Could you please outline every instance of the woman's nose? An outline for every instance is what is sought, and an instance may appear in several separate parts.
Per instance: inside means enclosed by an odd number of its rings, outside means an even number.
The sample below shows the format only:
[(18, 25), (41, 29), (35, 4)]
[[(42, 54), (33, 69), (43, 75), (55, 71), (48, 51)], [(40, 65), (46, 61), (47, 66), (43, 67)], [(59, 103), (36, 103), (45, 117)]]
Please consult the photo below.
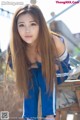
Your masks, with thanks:
[(26, 27), (26, 32), (29, 33), (30, 31), (30, 27)]

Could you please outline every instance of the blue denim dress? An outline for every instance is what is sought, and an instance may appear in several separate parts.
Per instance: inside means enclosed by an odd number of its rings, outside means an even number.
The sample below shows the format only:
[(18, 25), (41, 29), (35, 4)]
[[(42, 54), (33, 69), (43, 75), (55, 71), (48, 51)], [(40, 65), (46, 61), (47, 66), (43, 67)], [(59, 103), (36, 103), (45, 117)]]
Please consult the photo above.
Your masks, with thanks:
[[(38, 110), (38, 102), (39, 88), (41, 91), (41, 101), (42, 105), (41, 103), (42, 113), (42, 118), (44, 118), (48, 115), (54, 115), (55, 117), (56, 113), (56, 104), (57, 106), (56, 99), (56, 95), (55, 86), (54, 86), (52, 94), (49, 95), (46, 91), (46, 85), (45, 81), (46, 81), (42, 74), (42, 64), (40, 62), (36, 62), (36, 63), (38, 67), (39, 68), (31, 68), (31, 71), (33, 75), (33, 84), (34, 86), (29, 92), (30, 97), (28, 98), (24, 98), (23, 103), (23, 116), (21, 117), (26, 118), (30, 118), (32, 120), (37, 120)], [(69, 58), (69, 54), (67, 54), (66, 58), (62, 61), (60, 61), (62, 68), (64, 73), (68, 73), (71, 68), (70, 67)], [(64, 82), (67, 78), (69, 76), (64, 76), (63, 79), (60, 77), (57, 78), (57, 83), (60, 84)], [(60, 72), (60, 70), (56, 71), (57, 74), (61, 73)]]

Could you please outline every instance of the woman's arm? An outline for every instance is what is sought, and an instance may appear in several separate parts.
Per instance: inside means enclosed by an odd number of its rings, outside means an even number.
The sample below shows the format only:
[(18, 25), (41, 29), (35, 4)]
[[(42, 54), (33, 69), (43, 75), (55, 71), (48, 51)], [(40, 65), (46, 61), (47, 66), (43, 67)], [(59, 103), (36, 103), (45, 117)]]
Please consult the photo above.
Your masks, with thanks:
[[(53, 37), (57, 50), (58, 54), (58, 58), (56, 58), (56, 64), (57, 68), (56, 73), (59, 74), (64, 73), (68, 73), (69, 71), (70, 70), (71, 70), (69, 56), (69, 54), (66, 47), (64, 43), (65, 42), (61, 40), (61, 38), (53, 35)], [(60, 77), (57, 78), (58, 85), (59, 84), (61, 83), (64, 82), (64, 80), (66, 80), (68, 76), (64, 76), (62, 78)], [(61, 66), (62, 70), (59, 69), (59, 65), (62, 65)], [(60, 63), (61, 64), (59, 64), (59, 63)]]
[(65, 51), (66, 47), (64, 43), (60, 40), (60, 37), (58, 37), (54, 35), (53, 34), (53, 38), (57, 49), (58, 55), (59, 58)]

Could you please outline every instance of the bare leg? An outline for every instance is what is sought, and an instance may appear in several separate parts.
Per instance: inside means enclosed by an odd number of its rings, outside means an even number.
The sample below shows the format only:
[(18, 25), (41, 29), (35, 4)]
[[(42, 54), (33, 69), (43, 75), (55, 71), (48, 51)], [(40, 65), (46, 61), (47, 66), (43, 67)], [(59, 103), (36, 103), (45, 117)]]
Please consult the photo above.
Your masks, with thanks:
[(55, 120), (54, 116), (53, 115), (49, 115), (44, 119), (47, 120)]

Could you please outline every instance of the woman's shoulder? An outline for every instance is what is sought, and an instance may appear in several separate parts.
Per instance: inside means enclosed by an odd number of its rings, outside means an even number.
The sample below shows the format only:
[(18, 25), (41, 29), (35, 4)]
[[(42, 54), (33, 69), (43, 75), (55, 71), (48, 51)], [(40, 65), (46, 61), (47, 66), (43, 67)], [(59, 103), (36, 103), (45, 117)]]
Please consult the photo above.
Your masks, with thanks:
[(52, 38), (54, 42), (52, 43), (55, 43), (56, 48), (58, 52), (58, 55), (61, 56), (64, 52), (66, 47), (62, 38), (61, 35), (57, 34), (58, 33), (51, 32)]
[(50, 31), (50, 33), (52, 37), (55, 41), (55, 42), (59, 42), (59, 41), (64, 43), (64, 39), (62, 35), (52, 31)]

